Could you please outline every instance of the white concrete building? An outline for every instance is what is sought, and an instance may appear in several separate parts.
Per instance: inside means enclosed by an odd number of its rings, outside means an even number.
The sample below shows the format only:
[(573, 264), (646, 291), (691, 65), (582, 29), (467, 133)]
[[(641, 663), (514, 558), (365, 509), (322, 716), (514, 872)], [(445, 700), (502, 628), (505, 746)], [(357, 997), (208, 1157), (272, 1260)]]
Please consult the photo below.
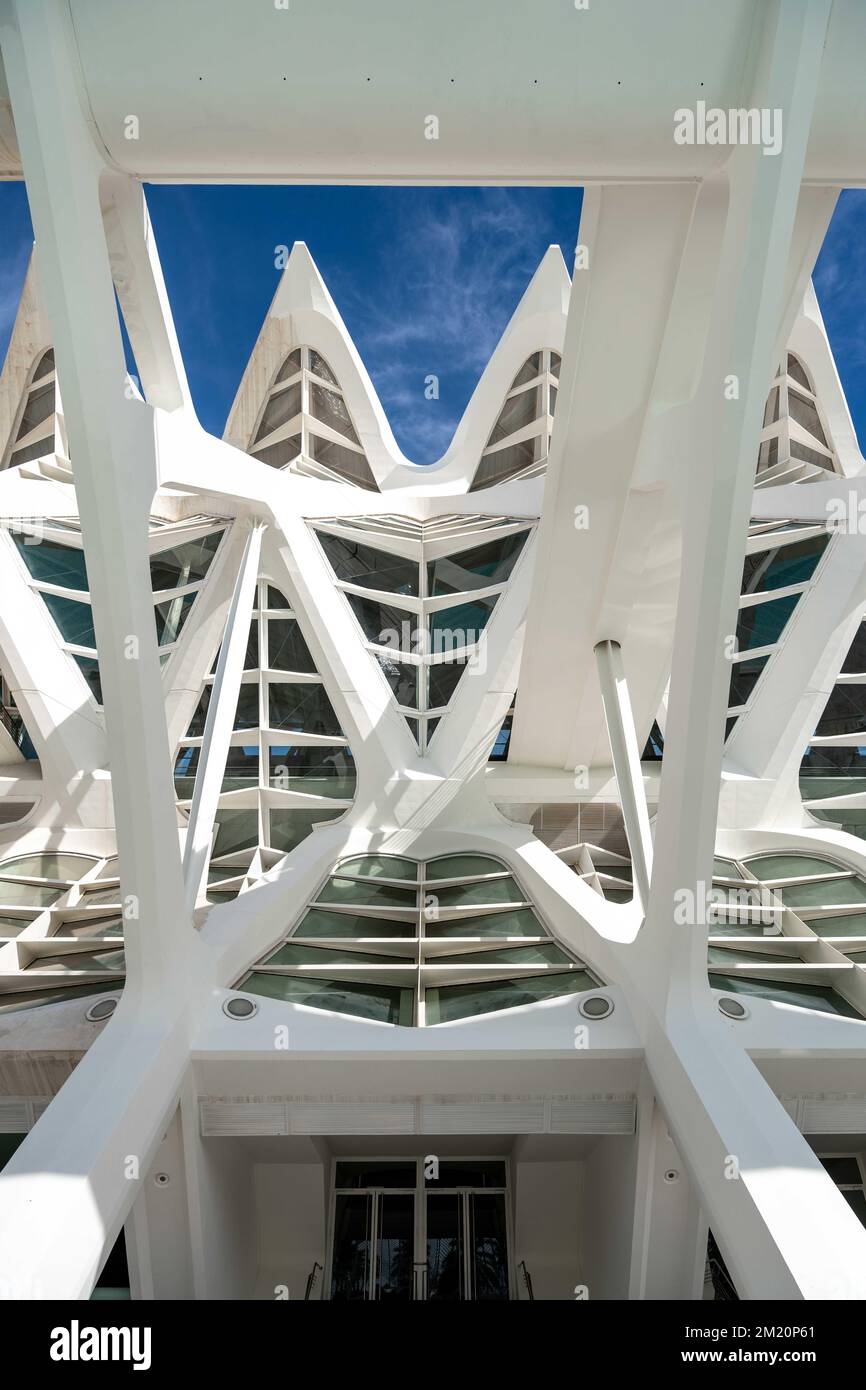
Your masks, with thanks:
[[(853, 0), (591, 5), (447, 0), (409, 15), (397, 0), (323, 7), (3, 0), (0, 39), (9, 100), (0, 100), (0, 173), (26, 180), (37, 240), (0, 383), (0, 1161), (0, 1286), (11, 1298), (258, 1299), (859, 1299), (866, 1296), (866, 692), (866, 474), (810, 278), (839, 190), (866, 178), (866, 10)], [(306, 246), (294, 245), (219, 441), (197, 423), (142, 192), (143, 182), (577, 183), (586, 187), (573, 276), (556, 246), (544, 256), (439, 463), (420, 469), (400, 452), (370, 378)], [(769, 114), (775, 139), (710, 140), (706, 112)], [(116, 303), (131, 341), (140, 381), (126, 377)], [(675, 139), (680, 110), (695, 108), (695, 143)]]

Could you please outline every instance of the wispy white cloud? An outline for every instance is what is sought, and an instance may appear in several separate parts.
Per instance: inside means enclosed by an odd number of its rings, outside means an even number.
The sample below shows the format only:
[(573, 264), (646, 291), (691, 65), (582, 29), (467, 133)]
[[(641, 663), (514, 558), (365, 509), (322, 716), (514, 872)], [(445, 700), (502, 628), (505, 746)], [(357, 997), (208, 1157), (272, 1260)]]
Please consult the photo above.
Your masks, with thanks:
[[(448, 190), (428, 190), (404, 203), (382, 253), (383, 265), (368, 286), (349, 278), (339, 287), (338, 303), (366, 363), (399, 442), (410, 456), (427, 463), (446, 450), (466, 403), (554, 232), (555, 224), (543, 190)], [(440, 400), (425, 400), (425, 377), (434, 373), (440, 380)], [(577, 232), (576, 217), (571, 233), (573, 245)]]

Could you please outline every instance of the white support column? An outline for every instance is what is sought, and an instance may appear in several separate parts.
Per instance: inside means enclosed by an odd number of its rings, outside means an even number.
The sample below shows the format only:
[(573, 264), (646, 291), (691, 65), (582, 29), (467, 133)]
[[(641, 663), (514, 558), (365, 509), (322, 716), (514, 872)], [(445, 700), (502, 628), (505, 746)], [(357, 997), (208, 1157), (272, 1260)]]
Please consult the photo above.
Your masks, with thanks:
[(645, 912), (648, 904), (652, 866), (652, 842), (647, 804), (641, 772), (639, 751), (620, 644), (611, 640), (603, 640), (595, 646), (601, 694), (614, 768), (632, 860), (634, 885)]
[(251, 616), (255, 598), (263, 525), (255, 522), (247, 539), (232, 597), (208, 706), (191, 807), (183, 861), (184, 883), (188, 912), (192, 912), (207, 873), (213, 826), (228, 753), (242, 677)]
[(11, 1160), (0, 1182), (0, 1287), (8, 1297), (85, 1299), (134, 1200), (188, 1067), (188, 1007), (202, 970), (196, 964), (202, 951), (186, 907), (150, 578), (147, 523), (157, 477), (154, 407), (125, 397), (126, 371), (100, 204), (103, 154), (94, 141), (76, 81), (78, 66), (68, 7), (57, 0), (11, 0), (0, 13), (0, 36), (40, 259), (40, 274), (53, 337), (79, 506), (101, 670), (125, 920), (126, 984), (120, 1008)]
[(741, 1296), (748, 1298), (866, 1297), (866, 1234), (792, 1122), (712, 1003), (706, 977), (706, 926), (677, 924), (674, 908), (683, 889), (698, 895), (711, 880), (728, 681), (727, 640), (735, 628), (743, 550), (749, 517), (759, 429), (783, 307), (784, 284), (830, 5), (828, 0), (780, 0), (761, 9), (763, 32), (757, 36), (752, 106), (782, 111), (784, 138), (780, 154), (769, 158), (756, 146), (739, 146), (729, 160), (728, 200), (706, 358), (694, 406), (695, 442), (684, 525), (683, 559), (650, 904), (633, 963), (640, 972), (647, 1065), (671, 1131)]

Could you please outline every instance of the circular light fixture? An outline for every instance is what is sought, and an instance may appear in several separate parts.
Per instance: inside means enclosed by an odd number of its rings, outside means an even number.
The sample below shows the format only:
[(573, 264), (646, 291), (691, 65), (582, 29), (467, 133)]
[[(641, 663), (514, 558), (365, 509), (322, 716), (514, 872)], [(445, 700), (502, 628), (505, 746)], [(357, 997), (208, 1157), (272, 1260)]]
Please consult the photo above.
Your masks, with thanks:
[(614, 1010), (613, 1001), (607, 996), (596, 994), (578, 1001), (578, 1009), (582, 1016), (595, 1021), (608, 1017)]
[(749, 1016), (749, 1009), (737, 999), (727, 996), (723, 996), (718, 999), (718, 1007), (721, 1013), (729, 1019), (739, 1021)]
[(87, 1021), (94, 1022), (101, 1022), (106, 1020), (112, 1016), (116, 1009), (119, 1000), (115, 997), (110, 997), (101, 999), (89, 1006), (85, 1015)]
[(223, 1001), (222, 1010), (228, 1017), (236, 1021), (252, 1018), (258, 1012), (258, 1005), (254, 1000), (243, 996), (234, 996)]

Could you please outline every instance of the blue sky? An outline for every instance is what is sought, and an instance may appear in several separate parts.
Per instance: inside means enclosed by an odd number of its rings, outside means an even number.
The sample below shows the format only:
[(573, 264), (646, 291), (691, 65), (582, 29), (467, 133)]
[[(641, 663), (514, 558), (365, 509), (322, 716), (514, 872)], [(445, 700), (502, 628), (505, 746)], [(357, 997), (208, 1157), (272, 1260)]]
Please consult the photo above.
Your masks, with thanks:
[[(363, 357), (401, 448), (415, 462), (430, 463), (444, 452), (480, 374), (548, 244), (559, 243), (570, 271), (582, 197), (577, 189), (254, 187), (198, 187), (150, 186), (147, 195), (169, 295), (198, 413), (205, 427), (220, 435), (239, 380), (276, 286), (275, 247), (305, 240)], [(862, 448), (866, 441), (866, 191), (851, 190), (841, 196), (815, 271), (816, 289)], [(0, 357), (4, 357), (29, 253), (31, 228), (22, 184), (0, 184)], [(423, 379), (432, 372), (440, 378), (440, 400), (425, 400)]]

